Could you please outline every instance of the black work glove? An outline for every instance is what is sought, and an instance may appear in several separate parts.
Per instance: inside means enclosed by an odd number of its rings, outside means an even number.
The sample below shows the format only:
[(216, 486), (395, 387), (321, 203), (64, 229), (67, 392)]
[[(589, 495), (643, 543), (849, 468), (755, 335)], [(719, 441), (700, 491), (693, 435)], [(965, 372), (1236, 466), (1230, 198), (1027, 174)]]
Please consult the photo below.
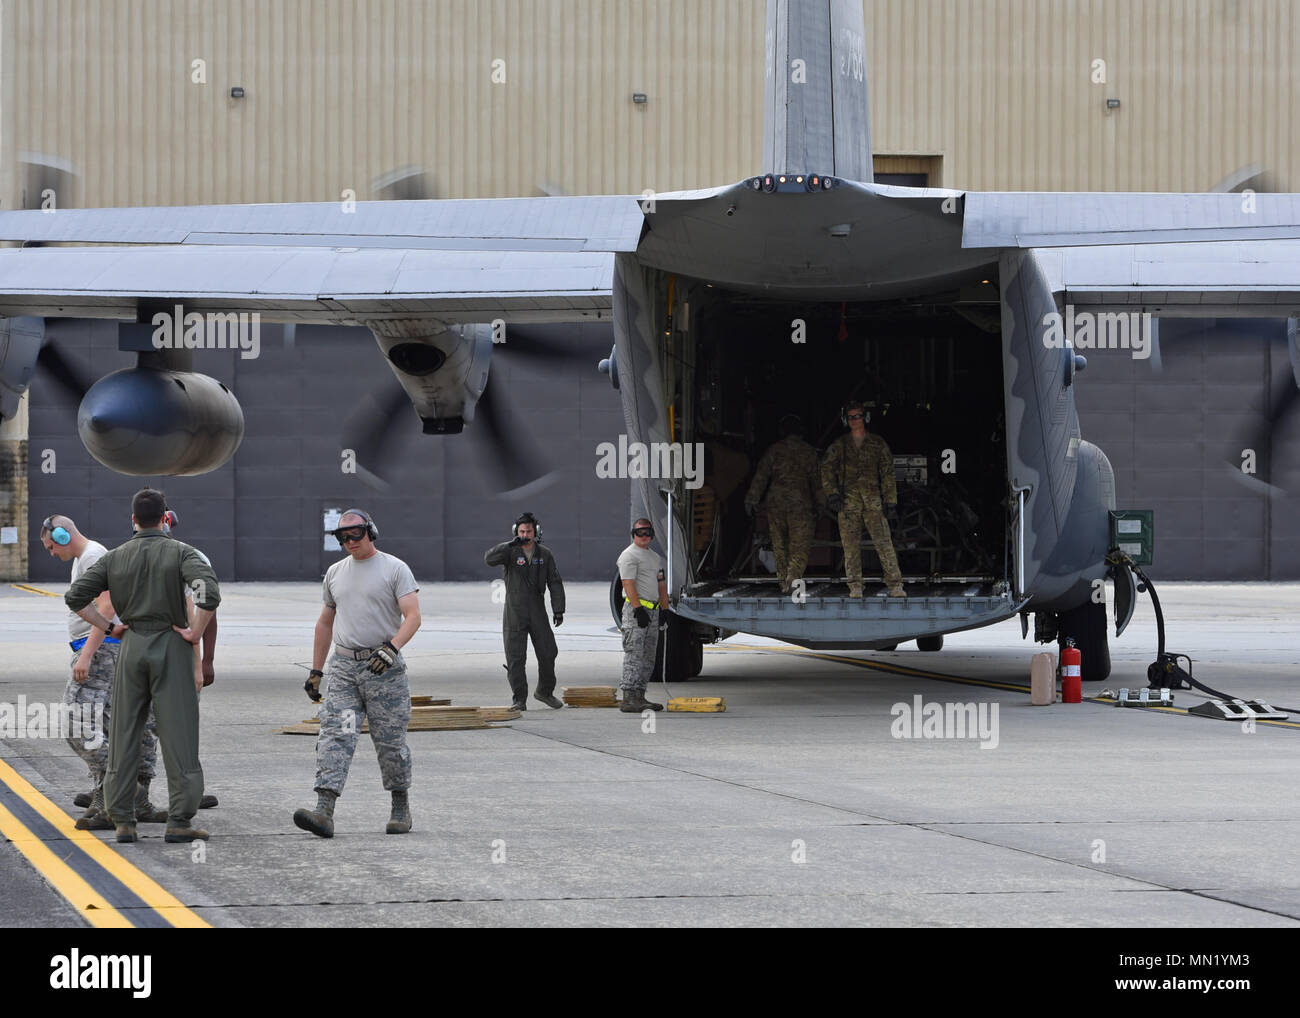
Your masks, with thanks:
[(646, 608), (641, 605), (637, 605), (634, 609), (634, 614), (638, 627), (643, 629), (648, 627), (650, 623), (650, 617)]
[(827, 506), (831, 513), (838, 515), (843, 509), (845, 500), (842, 495), (836, 493), (827, 497)]
[(319, 688), (321, 680), (323, 677), (323, 672), (318, 669), (312, 669), (309, 674), (309, 677), (304, 684), (304, 690), (312, 701), (317, 703), (321, 701), (322, 697)]
[(399, 653), (396, 647), (389, 641), (385, 641), (381, 647), (375, 649), (368, 661), (369, 670), (376, 675), (381, 675), (396, 662)]
[(553, 616), (553, 622), (554, 626), (558, 628), (562, 625), (564, 616), (562, 612), (560, 613), (555, 613)]

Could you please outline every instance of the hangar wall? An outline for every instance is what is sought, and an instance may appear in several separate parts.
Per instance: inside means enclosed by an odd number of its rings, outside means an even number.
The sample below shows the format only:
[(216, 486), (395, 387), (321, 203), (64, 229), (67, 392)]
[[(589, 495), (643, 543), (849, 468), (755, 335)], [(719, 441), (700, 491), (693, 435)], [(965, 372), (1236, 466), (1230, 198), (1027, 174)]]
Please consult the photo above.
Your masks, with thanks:
[[(0, 208), (39, 204), (39, 191), (52, 185), (60, 207), (336, 199), (348, 187), (361, 199), (659, 191), (729, 182), (754, 171), (761, 145), (764, 3), (747, 0), (321, 0), (299, 5), (243, 0), (0, 0)], [(1300, 190), (1296, 87), (1300, 15), (1289, 0), (866, 0), (870, 90), (877, 163), (898, 172), (930, 172), (932, 183), (976, 189), (1207, 190), (1250, 171), (1253, 186)], [(475, 554), (522, 506), (499, 504), (477, 470), (493, 455), (480, 434), (438, 441), (395, 427), (391, 439), (415, 464), (389, 493), (329, 472), (341, 440), (336, 408), (393, 384), (367, 333), (302, 331), (296, 352), (267, 348), (258, 363), (199, 366), (236, 384), (250, 421), (244, 450), (212, 478), (168, 479), (165, 488), (188, 506), (206, 491), (213, 507), (194, 510), (185, 536), (209, 547), (229, 542), (232, 578), (307, 578), (316, 573), (320, 505), (362, 501), (412, 535), (407, 549), (422, 576), (453, 579), (475, 576)], [(1109, 452), (1123, 505), (1157, 508), (1159, 576), (1300, 579), (1300, 551), (1285, 496), (1226, 474), (1226, 426), (1263, 429), (1282, 391), (1276, 341), (1198, 326), (1200, 339), (1170, 340), (1160, 376), (1146, 363), (1095, 355), (1077, 390), (1085, 434)], [(511, 384), (543, 446), (563, 453), (564, 483), (524, 501), (547, 520), (566, 519), (576, 529), (556, 547), (569, 574), (598, 577), (623, 538), (605, 536), (606, 519), (623, 519), (625, 493), (590, 485), (587, 448), (622, 428), (616, 395), (596, 372), (555, 375), (498, 360), (493, 384)], [(30, 396), (29, 519), (39, 523), (51, 501), (82, 497), (92, 530), (111, 535), (121, 524), (120, 496), (139, 485), (94, 466), (75, 438), (73, 410), (40, 373)], [(101, 372), (129, 364), (102, 323), (51, 323), (51, 334)], [(30, 524), (24, 536), (34, 579), (54, 577)], [(1293, 476), (1287, 441), (1273, 439), (1274, 475)], [(68, 473), (41, 474), (41, 449), (55, 447)], [(1294, 410), (1276, 430), (1298, 448)], [(405, 167), (418, 175), (386, 187), (381, 178)], [(337, 391), (343, 361), (355, 388)], [(286, 545), (284, 529), (312, 532)]]
[[(379, 178), (403, 167), (421, 168), (428, 197), (477, 197), (658, 191), (716, 185), (760, 171), (765, 2), (752, 0), (325, 0), (296, 4), (241, 0), (3, 0), (0, 14), (0, 203), (13, 208), (43, 180), (18, 164), (43, 157), (64, 168), (62, 207), (335, 200), (348, 188), (361, 200), (386, 195)], [(880, 155), (937, 157), (944, 186), (1004, 190), (1208, 190), (1252, 163), (1270, 174), (1275, 189), (1300, 191), (1300, 10), (1287, 0), (865, 0), (873, 144)]]

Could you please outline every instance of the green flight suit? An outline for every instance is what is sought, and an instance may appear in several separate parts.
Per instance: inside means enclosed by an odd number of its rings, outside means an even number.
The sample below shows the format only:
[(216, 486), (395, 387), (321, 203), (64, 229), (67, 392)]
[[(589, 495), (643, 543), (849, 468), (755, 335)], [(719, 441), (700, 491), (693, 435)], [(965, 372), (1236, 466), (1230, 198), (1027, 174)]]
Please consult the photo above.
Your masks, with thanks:
[(106, 809), (116, 824), (133, 824), (141, 735), (152, 702), (170, 791), (168, 827), (188, 827), (203, 794), (203, 775), (199, 760), (198, 694), (194, 686), (194, 648), (171, 628), (188, 624), (184, 587), (193, 591), (196, 606), (211, 611), (220, 604), (219, 584), (212, 569), (195, 549), (154, 529), (141, 529), (131, 540), (105, 554), (68, 588), (64, 603), (76, 613), (107, 589), (120, 619), (129, 626), (123, 637), (114, 680), (107, 771), (104, 784)]
[(527, 641), (530, 636), (538, 665), (537, 697), (553, 695), (556, 684), (555, 662), (558, 655), (558, 648), (545, 606), (544, 593), (549, 590), (553, 615), (563, 615), (566, 605), (564, 588), (552, 552), (538, 541), (533, 544), (531, 554), (524, 551), (524, 546), (504, 541), (485, 552), (484, 562), (489, 566), (501, 566), (504, 570), (505, 607), (503, 615), (503, 638), (507, 664), (507, 675), (514, 703), (526, 702), (528, 689), (525, 670)]

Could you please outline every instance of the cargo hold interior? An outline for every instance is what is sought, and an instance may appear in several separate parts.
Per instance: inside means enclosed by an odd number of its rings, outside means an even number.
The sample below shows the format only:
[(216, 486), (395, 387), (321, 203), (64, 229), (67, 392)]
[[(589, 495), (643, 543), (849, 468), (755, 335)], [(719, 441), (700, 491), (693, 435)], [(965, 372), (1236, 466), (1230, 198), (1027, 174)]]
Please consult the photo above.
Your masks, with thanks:
[[(668, 346), (667, 383), (676, 440), (705, 445), (703, 486), (685, 492), (690, 550), (686, 596), (779, 596), (764, 509), (751, 518), (744, 510), (744, 497), (762, 453), (780, 437), (780, 420), (790, 412), (802, 417), (805, 438), (821, 454), (845, 430), (839, 410), (848, 399), (861, 399), (870, 411), (868, 429), (884, 438), (894, 456), (901, 521), (893, 536), (909, 596), (988, 596), (1001, 588), (1011, 569), (1000, 314), (996, 279), (965, 290), (883, 302), (811, 302), (770, 299), (677, 279), (674, 321), (663, 317)], [(842, 552), (836, 519), (822, 511), (818, 516), (804, 584), (807, 598), (846, 596)], [(863, 569), (868, 597), (882, 590), (880, 564), (863, 530)]]

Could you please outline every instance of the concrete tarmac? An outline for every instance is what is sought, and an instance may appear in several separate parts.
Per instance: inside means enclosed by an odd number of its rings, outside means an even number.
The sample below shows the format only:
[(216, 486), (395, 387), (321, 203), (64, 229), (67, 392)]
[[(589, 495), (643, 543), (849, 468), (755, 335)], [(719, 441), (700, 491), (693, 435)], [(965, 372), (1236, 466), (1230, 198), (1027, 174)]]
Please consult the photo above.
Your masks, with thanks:
[[(369, 738), (362, 736), (330, 841), (296, 829), (293, 809), (313, 804), (314, 738), (272, 733), (315, 712), (302, 690), (320, 601), (318, 584), (224, 585), (215, 683), (202, 697), (202, 761), (220, 807), (198, 814), (212, 835), (203, 853), (162, 842), (162, 826), (143, 825), (135, 846), (105, 841), (214, 926), (1262, 926), (1300, 926), (1299, 725), (1256, 727), (1092, 703), (1031, 707), (1026, 690), (1034, 643), (1021, 640), (1018, 621), (948, 637), (944, 651), (838, 652), (819, 656), (743, 634), (707, 650), (701, 678), (672, 688), (673, 695), (726, 697), (724, 714), (659, 713), (651, 723), (615, 710), (531, 707), (522, 719), (495, 730), (409, 733), (414, 765), (412, 834), (385, 836), (388, 803)], [(1300, 584), (1166, 584), (1158, 589), (1168, 615), (1170, 648), (1192, 655), (1198, 679), (1232, 694), (1300, 706)], [(438, 694), (464, 706), (508, 704), (498, 606), (487, 581), (422, 587), (423, 628), (406, 652), (413, 693)], [(69, 673), (62, 601), (0, 585), (0, 702), (59, 702)], [(602, 583), (568, 584), (569, 610), (558, 633), (560, 685), (617, 685), (622, 654)], [(0, 924), (65, 926), (81, 920), (10, 845), (0, 843)], [(0, 756), (71, 816), (73, 795), (87, 786), (86, 768), (62, 739), (0, 740)], [(1111, 646), (1115, 669), (1105, 688), (1141, 687), (1155, 651), (1155, 623), (1145, 597), (1128, 632)], [(931, 738), (909, 711), (921, 705), (972, 705), (986, 728)], [(917, 668), (974, 680), (965, 684), (903, 674)], [(1201, 703), (1203, 694), (1181, 691), (1176, 706)], [(153, 787), (155, 803), (167, 798), (161, 773)]]

